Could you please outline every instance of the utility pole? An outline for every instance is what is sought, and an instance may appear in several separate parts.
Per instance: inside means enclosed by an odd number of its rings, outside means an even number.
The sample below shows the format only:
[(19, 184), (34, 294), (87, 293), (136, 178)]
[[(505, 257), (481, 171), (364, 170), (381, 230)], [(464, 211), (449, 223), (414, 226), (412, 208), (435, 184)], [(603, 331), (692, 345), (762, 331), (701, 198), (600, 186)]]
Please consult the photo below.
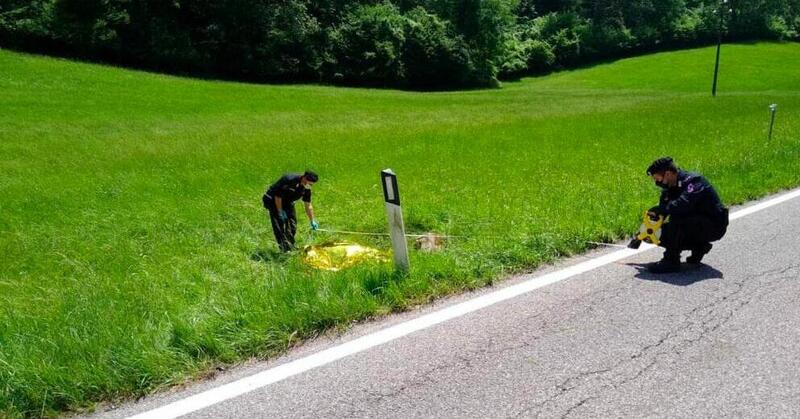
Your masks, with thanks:
[(718, 9), (718, 40), (716, 52), (716, 57), (712, 88), (712, 97), (716, 97), (718, 74), (720, 59), (720, 53), (722, 40), (722, 36), (724, 11), (727, 6), (728, 0), (722, 0), (722, 3)]

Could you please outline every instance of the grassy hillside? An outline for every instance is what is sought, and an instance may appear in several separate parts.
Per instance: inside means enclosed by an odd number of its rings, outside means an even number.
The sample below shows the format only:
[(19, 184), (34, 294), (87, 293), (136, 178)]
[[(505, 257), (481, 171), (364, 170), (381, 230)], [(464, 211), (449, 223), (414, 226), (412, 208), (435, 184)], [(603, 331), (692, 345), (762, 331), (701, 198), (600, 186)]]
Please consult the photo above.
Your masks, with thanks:
[[(267, 357), (319, 332), (461, 290), (484, 286), (501, 275), (588, 248), (587, 240), (618, 239), (634, 229), (642, 209), (652, 205), (658, 193), (643, 171), (656, 156), (673, 155), (681, 166), (707, 174), (729, 204), (800, 184), (800, 44), (724, 45), (717, 99), (709, 97), (714, 48), (656, 54), (504, 85), (501, 90), (425, 93), (305, 86), (266, 86), (190, 80), (0, 51), (0, 415), (38, 416), (148, 392), (205, 372), (212, 366), (254, 356)], [(260, 198), (265, 187), (286, 171), (316, 170), (322, 177), (313, 194), (322, 228), (384, 232), (386, 224), (378, 173), (389, 166), (398, 173), (408, 230), (459, 234), (441, 254), (412, 253), (413, 272), (405, 278), (393, 273), (389, 265), (369, 266), (334, 274), (312, 271), (293, 256), (279, 256)], [(775, 138), (767, 143), (768, 104), (779, 104)], [(312, 235), (300, 214), (300, 244), (327, 239), (325, 234)], [(354, 238), (363, 243), (389, 248), (386, 240)]]

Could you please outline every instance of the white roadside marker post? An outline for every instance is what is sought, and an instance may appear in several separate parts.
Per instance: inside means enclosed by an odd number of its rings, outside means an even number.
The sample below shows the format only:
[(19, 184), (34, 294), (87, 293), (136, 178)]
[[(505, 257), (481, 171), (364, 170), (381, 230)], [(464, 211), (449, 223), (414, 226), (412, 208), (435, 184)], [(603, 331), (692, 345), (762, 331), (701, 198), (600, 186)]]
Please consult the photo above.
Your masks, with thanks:
[(771, 140), (773, 131), (773, 127), (777, 108), (777, 104), (771, 104), (769, 107), (771, 114), (771, 118), (769, 130), (769, 134), (768, 139)]
[(405, 234), (403, 218), (400, 203), (398, 186), (396, 174), (390, 169), (386, 169), (381, 172), (381, 177), (384, 194), (389, 230), (392, 241), (395, 265), (398, 270), (404, 271), (408, 271), (410, 267), (407, 244)]

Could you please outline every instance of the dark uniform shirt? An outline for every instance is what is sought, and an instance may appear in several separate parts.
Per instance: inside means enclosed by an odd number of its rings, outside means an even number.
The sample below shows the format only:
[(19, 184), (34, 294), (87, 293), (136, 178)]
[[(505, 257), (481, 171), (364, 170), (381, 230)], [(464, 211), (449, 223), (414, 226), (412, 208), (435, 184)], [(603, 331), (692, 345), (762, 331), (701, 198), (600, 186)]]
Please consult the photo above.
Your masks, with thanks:
[(694, 173), (678, 171), (678, 182), (676, 186), (662, 191), (657, 211), (662, 214), (676, 216), (703, 215), (721, 222), (728, 223), (728, 210), (721, 202), (717, 193), (711, 184), (701, 175)]
[(311, 190), (304, 187), (301, 183), (302, 174), (286, 174), (268, 188), (265, 194), (268, 198), (273, 199), (278, 196), (283, 200), (284, 204), (290, 204), (302, 198), (303, 202), (311, 202)]

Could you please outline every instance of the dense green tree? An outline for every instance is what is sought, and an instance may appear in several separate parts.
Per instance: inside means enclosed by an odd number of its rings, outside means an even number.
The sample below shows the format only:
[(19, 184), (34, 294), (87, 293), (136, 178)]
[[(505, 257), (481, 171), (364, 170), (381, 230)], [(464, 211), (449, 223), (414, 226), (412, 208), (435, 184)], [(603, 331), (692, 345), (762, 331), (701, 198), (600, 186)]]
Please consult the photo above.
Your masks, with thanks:
[(120, 30), (130, 23), (130, 18), (125, 7), (131, 2), (127, 0), (57, 0), (54, 5), (54, 14), (51, 26), (56, 34), (66, 43), (90, 50), (101, 49), (118, 49), (120, 45)]
[(450, 24), (418, 5), (406, 14), (405, 42), (403, 46), (402, 59), (406, 67), (407, 82), (410, 86), (430, 89), (441, 88), (441, 86), (454, 86), (467, 84), (474, 70), (468, 48), (462, 37), (456, 33)]
[(673, 32), (675, 23), (681, 17), (681, 12), (685, 10), (685, 4), (683, 0), (624, 0), (623, 5), (624, 26), (630, 29), (631, 35), (635, 39), (637, 44), (644, 46), (653, 45), (664, 41), (669, 34)]
[(405, 39), (404, 31), (406, 22), (399, 9), (390, 3), (359, 6), (346, 15), (343, 22), (334, 32), (332, 36), (334, 53), (337, 72), (333, 74), (334, 79), (354, 84), (393, 85), (400, 83), (405, 77), (405, 68), (401, 58), (401, 52)]
[(1, 39), (10, 42), (14, 40), (24, 41), (29, 39), (33, 40), (42, 41), (50, 38), (52, 31), (50, 25), (53, 20), (53, 0), (0, 0), (0, 31)]
[(538, 0), (537, 3), (539, 8), (542, 12), (565, 11), (570, 12), (578, 10), (586, 1), (592, 1), (590, 0)]
[(271, 82), (314, 81), (424, 88), (495, 85), (499, 76), (509, 77), (583, 64), (593, 60), (627, 55), (666, 47), (698, 45), (715, 41), (718, 33), (731, 40), (800, 38), (800, 0), (665, 0), (217, 0), (0, 0), (0, 46), (63, 54), (170, 72)]

